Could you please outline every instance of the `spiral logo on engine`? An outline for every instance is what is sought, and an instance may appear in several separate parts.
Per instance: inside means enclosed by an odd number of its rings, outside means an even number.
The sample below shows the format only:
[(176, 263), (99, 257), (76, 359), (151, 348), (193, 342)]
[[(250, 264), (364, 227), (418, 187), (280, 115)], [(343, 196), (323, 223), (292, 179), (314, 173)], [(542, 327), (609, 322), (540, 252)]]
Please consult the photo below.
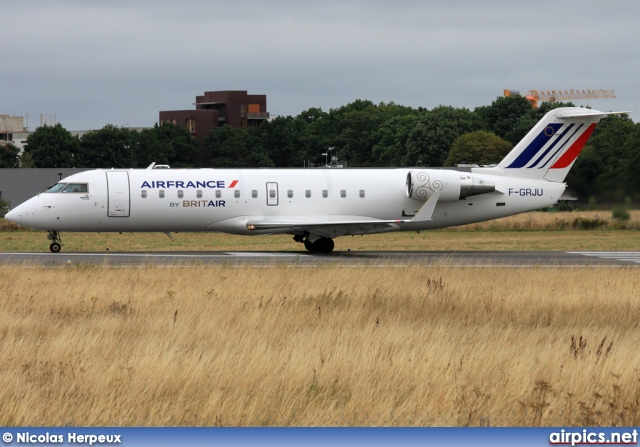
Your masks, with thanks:
[(438, 180), (430, 181), (429, 173), (423, 172), (418, 172), (414, 177), (413, 172), (409, 175), (415, 179), (415, 183), (407, 179), (408, 185), (411, 184), (411, 188), (407, 190), (411, 192), (410, 198), (415, 192), (415, 198), (425, 200), (435, 192), (439, 192), (443, 190), (444, 185), (442, 181)]

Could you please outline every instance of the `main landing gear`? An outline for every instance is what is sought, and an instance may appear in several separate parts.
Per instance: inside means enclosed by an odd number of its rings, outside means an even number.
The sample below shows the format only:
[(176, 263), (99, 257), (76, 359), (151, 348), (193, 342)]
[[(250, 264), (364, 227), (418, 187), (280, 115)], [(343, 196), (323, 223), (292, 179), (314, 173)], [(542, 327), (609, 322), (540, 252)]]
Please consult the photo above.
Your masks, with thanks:
[(49, 247), (51, 252), (55, 253), (59, 253), (61, 250), (62, 245), (61, 238), (59, 232), (55, 231), (49, 231), (47, 238), (52, 241), (52, 242)]
[(315, 253), (331, 253), (334, 248), (334, 243), (333, 239), (324, 237), (317, 237), (311, 241), (310, 235), (307, 231), (302, 235), (295, 235), (293, 239), (297, 242), (304, 243), (305, 248), (310, 252)]

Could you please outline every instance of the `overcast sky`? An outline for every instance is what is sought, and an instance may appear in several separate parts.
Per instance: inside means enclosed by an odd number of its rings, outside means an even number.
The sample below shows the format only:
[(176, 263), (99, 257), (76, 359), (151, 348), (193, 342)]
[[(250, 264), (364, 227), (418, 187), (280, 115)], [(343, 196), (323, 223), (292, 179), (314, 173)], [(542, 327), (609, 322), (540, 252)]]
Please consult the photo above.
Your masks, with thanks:
[[(489, 104), (508, 88), (524, 92), (531, 89), (615, 89), (618, 98), (575, 102), (602, 110), (640, 110), (640, 0), (475, 1), (387, 1), (270, 1), (266, 0), (220, 1), (124, 1), (1, 1), (0, 89), (0, 114), (29, 116), (29, 128), (39, 125), (40, 113), (53, 114), (67, 130), (99, 129), (108, 124), (136, 127), (153, 126), (160, 110), (194, 109), (195, 95), (217, 90), (247, 90), (253, 94), (267, 94), (268, 110), (272, 115), (294, 115), (316, 106), (326, 111), (359, 99), (431, 108), (441, 105), (470, 108)], [(639, 122), (640, 113), (631, 116)]]

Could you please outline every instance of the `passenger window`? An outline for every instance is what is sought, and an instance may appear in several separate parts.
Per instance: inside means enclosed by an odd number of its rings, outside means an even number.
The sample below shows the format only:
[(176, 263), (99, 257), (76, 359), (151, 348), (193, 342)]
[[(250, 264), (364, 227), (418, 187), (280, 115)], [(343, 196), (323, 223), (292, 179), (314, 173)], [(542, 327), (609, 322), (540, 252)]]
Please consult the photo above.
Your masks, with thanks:
[(197, 190), (197, 198), (202, 198), (203, 195), (202, 190)]
[(258, 196), (258, 191), (256, 190), (252, 190), (252, 198), (257, 198)]
[(184, 196), (184, 191), (182, 190), (178, 190), (177, 192), (178, 198), (183, 198)]
[(235, 190), (234, 193), (234, 197), (236, 198), (240, 198), (240, 190)]
[(341, 190), (340, 194), (341, 198), (346, 198), (346, 190)]
[(163, 190), (159, 190), (159, 198), (164, 198), (165, 196), (165, 191)]
[(216, 190), (216, 195), (215, 193), (216, 198), (220, 198), (221, 196), (221, 192), (220, 190)]
[(305, 196), (306, 198), (310, 198), (311, 196), (311, 192), (310, 190), (306, 190), (305, 192)]
[(288, 190), (287, 193), (288, 198), (293, 198), (293, 190)]
[(87, 193), (88, 189), (87, 184), (75, 184), (71, 183), (66, 186), (62, 192), (65, 193)]
[(360, 198), (365, 198), (365, 190), (360, 190), (359, 193)]
[(147, 198), (147, 191), (145, 190), (141, 190), (141, 197), (143, 198)]
[(322, 192), (322, 196), (323, 198), (327, 198), (328, 196), (328, 192), (327, 190), (323, 190)]
[(270, 189), (269, 192), (269, 196), (271, 199), (276, 198), (276, 193), (275, 189)]

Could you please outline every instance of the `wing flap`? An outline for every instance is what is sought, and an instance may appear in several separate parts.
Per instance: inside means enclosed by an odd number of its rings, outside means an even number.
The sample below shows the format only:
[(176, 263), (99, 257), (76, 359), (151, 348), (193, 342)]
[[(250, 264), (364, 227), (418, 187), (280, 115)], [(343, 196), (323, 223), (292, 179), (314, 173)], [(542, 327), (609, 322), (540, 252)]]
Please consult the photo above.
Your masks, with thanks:
[(343, 220), (335, 219), (337, 220), (282, 221), (266, 219), (254, 219), (247, 221), (246, 225), (249, 230), (276, 233), (296, 233), (307, 232), (316, 234), (321, 236), (334, 238), (340, 236), (384, 231), (386, 229), (392, 229), (402, 224), (420, 223), (433, 220), (431, 219), (439, 198), (439, 193), (435, 193), (424, 203), (416, 215), (411, 220), (387, 220), (363, 217), (365, 218), (360, 219), (356, 217)]
[(339, 221), (304, 221), (302, 222), (266, 220), (254, 220), (248, 221), (246, 225), (249, 230), (281, 232), (285, 233), (294, 232), (311, 231), (315, 233), (324, 232), (328, 234), (344, 235), (347, 234), (360, 234), (367, 232), (389, 228), (405, 221), (389, 220), (361, 220)]

